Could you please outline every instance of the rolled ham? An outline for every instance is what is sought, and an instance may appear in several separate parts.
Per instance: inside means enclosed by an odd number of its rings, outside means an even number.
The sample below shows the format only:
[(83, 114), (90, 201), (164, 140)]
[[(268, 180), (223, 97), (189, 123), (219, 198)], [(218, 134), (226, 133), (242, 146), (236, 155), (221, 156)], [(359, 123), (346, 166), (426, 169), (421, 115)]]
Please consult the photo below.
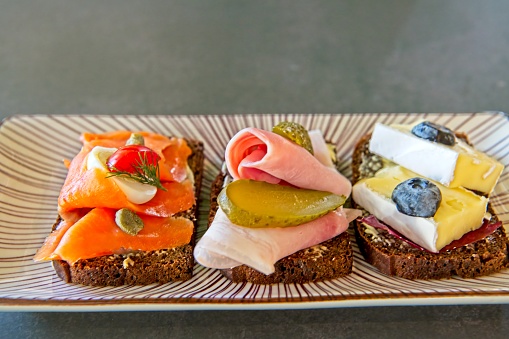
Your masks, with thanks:
[(264, 181), (274, 184), (285, 182), (300, 188), (311, 189), (330, 192), (340, 195), (349, 196), (352, 188), (349, 180), (333, 168), (323, 164), (314, 156), (302, 147), (287, 139), (274, 133), (254, 128), (247, 128), (240, 131), (231, 139), (226, 148), (225, 159), (228, 171), (234, 179), (248, 179)]
[(223, 211), (219, 208), (212, 224), (195, 248), (194, 255), (197, 262), (206, 267), (221, 269), (231, 268), (243, 264), (248, 266), (267, 275), (275, 271), (275, 264), (278, 260), (298, 251), (320, 243), (339, 235), (347, 229), (349, 222), (358, 216), (355, 210), (344, 210), (340, 208), (310, 222), (298, 226), (282, 228), (251, 228), (234, 225), (227, 217)]
[[(196, 261), (206, 267), (220, 269), (232, 268), (243, 264), (267, 275), (275, 271), (275, 264), (278, 260), (298, 251), (315, 245), (339, 235), (347, 229), (349, 222), (360, 215), (359, 211), (340, 208), (310, 222), (298, 226), (281, 228), (249, 228), (233, 224), (223, 211), (219, 208), (208, 230), (197, 244), (194, 251)], [(274, 133), (254, 128), (245, 128), (232, 138), (226, 149), (225, 155), (227, 170), (234, 179), (248, 179), (264, 181), (275, 184), (288, 183), (297, 187), (325, 191), (349, 197), (351, 190), (351, 183), (334, 169), (327, 146), (320, 131), (310, 134), (315, 153), (315, 157), (302, 147)]]

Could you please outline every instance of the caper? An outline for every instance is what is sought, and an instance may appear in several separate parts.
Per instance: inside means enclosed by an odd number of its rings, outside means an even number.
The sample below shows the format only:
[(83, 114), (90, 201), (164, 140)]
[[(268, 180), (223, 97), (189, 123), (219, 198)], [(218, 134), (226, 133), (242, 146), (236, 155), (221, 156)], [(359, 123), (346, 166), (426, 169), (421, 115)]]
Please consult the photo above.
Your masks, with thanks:
[(144, 225), (143, 221), (135, 212), (131, 210), (126, 208), (122, 208), (115, 213), (115, 221), (117, 225), (121, 230), (130, 235), (135, 235), (143, 229)]
[(132, 133), (129, 138), (126, 142), (126, 145), (144, 145), (144, 137), (140, 134), (136, 133)]

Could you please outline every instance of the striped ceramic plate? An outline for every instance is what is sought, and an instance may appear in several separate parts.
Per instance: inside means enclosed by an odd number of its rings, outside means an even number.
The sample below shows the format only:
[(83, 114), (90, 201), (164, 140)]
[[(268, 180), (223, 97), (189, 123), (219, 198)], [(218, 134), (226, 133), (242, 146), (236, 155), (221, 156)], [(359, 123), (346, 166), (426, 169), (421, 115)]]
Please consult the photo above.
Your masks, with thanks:
[[(184, 116), (76, 116), (17, 116), (6, 119), (0, 127), (0, 309), (18, 310), (153, 310), (275, 308), (291, 308), (468, 303), (504, 303), (509, 301), (509, 270), (487, 277), (472, 279), (455, 278), (441, 281), (412, 281), (384, 276), (364, 261), (354, 244), (355, 255), (354, 272), (348, 277), (319, 283), (260, 286), (249, 284), (234, 284), (223, 278), (219, 272), (196, 265), (193, 278), (189, 281), (160, 285), (102, 288), (65, 284), (55, 275), (50, 263), (34, 263), (32, 258), (51, 228), (56, 216), (57, 196), (67, 173), (61, 159), (72, 158), (80, 148), (79, 136), (83, 131), (102, 132), (119, 129), (148, 130), (167, 135), (183, 136), (204, 140), (206, 148), (205, 175), (201, 200), (199, 237), (204, 233), (209, 204), (208, 199), (210, 184), (220, 169), (226, 144), (238, 130), (250, 126), (269, 129), (278, 122), (284, 120), (296, 121), (311, 129), (322, 129), (326, 138), (337, 145), (342, 173), (350, 175), (350, 157), (354, 144), (359, 137), (371, 130), (375, 122), (392, 123), (409, 123), (420, 118), (432, 120), (456, 130), (467, 132), (477, 148), (509, 165), (509, 119), (502, 113), (488, 112), (472, 114), (307, 114)], [(509, 225), (509, 170), (505, 169), (491, 202), (504, 223)]]

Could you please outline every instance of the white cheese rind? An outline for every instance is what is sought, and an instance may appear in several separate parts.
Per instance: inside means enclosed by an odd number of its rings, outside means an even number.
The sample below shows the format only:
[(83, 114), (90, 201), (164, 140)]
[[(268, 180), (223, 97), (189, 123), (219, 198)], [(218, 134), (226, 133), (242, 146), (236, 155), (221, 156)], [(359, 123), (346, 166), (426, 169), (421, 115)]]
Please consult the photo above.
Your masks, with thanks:
[(458, 153), (452, 149), (443, 145), (431, 142), (415, 136), (409, 132), (404, 131), (378, 123), (375, 126), (370, 142), (369, 151), (383, 157), (424, 176), (448, 186), (453, 179)]

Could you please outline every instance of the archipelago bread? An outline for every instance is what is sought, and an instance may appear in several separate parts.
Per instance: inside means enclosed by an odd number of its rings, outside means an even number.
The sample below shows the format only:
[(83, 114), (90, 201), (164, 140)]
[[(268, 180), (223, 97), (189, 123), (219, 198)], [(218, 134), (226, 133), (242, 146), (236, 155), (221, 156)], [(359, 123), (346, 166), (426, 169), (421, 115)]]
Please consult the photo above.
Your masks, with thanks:
[(317, 130), (308, 131), (302, 126), (293, 122), (280, 122), (271, 130), (249, 127), (239, 131), (231, 139), (225, 148), (224, 165), (211, 187), (211, 204), (209, 218), (209, 227), (195, 248), (195, 259), (203, 266), (220, 270), (227, 277), (235, 282), (248, 282), (257, 284), (300, 283), (319, 281), (342, 277), (352, 272), (353, 255), (348, 232), (349, 222), (357, 216), (357, 211), (342, 207), (351, 193), (351, 182), (339, 172), (335, 163), (335, 151), (332, 145), (327, 144), (321, 132)]
[[(266, 275), (246, 265), (242, 265), (227, 269), (222, 269), (221, 273), (226, 277), (235, 283), (246, 282), (257, 284), (294, 283), (299, 283), (314, 282), (338, 278), (348, 275), (352, 272), (353, 264), (353, 253), (348, 232), (344, 232), (339, 235), (329, 240), (305, 249), (299, 251), (277, 261), (275, 265), (275, 272), (268, 275)], [(214, 181), (211, 188), (210, 205), (208, 224), (211, 224), (218, 208), (217, 197), (223, 187), (226, 174), (220, 173)]]
[[(354, 225), (356, 241), (366, 261), (374, 266), (381, 272), (388, 275), (411, 279), (442, 279), (457, 276), (464, 278), (473, 278), (498, 272), (508, 266), (508, 241), (503, 226), (498, 228), (495, 232), (480, 240), (454, 249), (438, 253), (434, 253), (413, 247), (406, 242), (382, 229), (375, 229), (367, 225), (359, 218)], [(368, 151), (371, 137), (371, 133), (362, 137), (356, 144), (352, 157), (352, 180), (353, 184), (364, 178), (371, 177), (387, 163), (382, 158)], [(488, 210), (491, 215), (491, 224), (499, 221), (488, 203)], [(467, 136), (463, 133), (456, 133), (457, 138), (467, 140)], [(362, 209), (362, 206), (358, 205), (353, 201), (355, 207)]]
[[(163, 283), (188, 280), (192, 277), (194, 264), (193, 251), (195, 244), (195, 239), (198, 220), (198, 206), (203, 174), (204, 146), (202, 142), (197, 140), (181, 139), (190, 148), (190, 154), (187, 158), (187, 172), (191, 172), (194, 197), (190, 207), (175, 214), (172, 218), (181, 218), (189, 220), (192, 224), (192, 233), (189, 241), (182, 245), (145, 251), (141, 250), (128, 250), (116, 253), (78, 260), (72, 263), (58, 259), (52, 260), (53, 269), (64, 282), (95, 286), (147, 285), (154, 283)], [(52, 229), (56, 232), (63, 219), (59, 216)]]

